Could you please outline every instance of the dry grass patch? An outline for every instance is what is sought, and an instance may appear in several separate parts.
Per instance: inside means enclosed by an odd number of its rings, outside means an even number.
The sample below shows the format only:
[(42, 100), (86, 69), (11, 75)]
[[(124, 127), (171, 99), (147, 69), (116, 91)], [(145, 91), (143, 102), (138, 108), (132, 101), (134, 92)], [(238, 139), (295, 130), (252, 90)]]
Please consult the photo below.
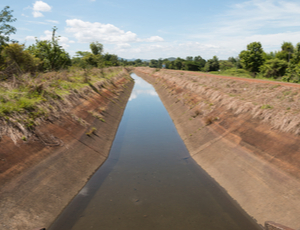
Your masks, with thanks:
[[(23, 75), (4, 81), (0, 82), (0, 138), (4, 135), (8, 136), (16, 143), (18, 139), (28, 139), (35, 131), (35, 127), (48, 120), (52, 121), (59, 118), (65, 114), (69, 115), (77, 122), (85, 126), (88, 125), (81, 119), (69, 113), (81, 100), (87, 100), (94, 92), (101, 93), (103, 88), (110, 86), (122, 76), (129, 76), (127, 71), (120, 67), (112, 67), (101, 70), (96, 68), (87, 71), (72, 68), (68, 70), (57, 72), (51, 72), (34, 76), (27, 75)], [(115, 89), (115, 96), (120, 93)], [(88, 73), (88, 81), (86, 77)]]
[[(275, 128), (285, 132), (289, 132), (300, 135), (300, 118), (298, 115), (300, 111), (300, 89), (276, 84), (246, 82), (228, 79), (222, 79), (209, 76), (197, 76), (192, 73), (181, 73), (164, 69), (154, 75), (166, 84), (173, 88), (178, 99), (186, 103), (190, 99), (192, 104), (194, 103), (193, 98), (187, 98), (184, 93), (185, 91), (198, 96), (203, 99), (198, 102), (197, 107), (201, 108), (202, 116), (205, 118), (211, 112), (218, 108), (222, 107), (227, 110), (231, 110), (235, 114), (248, 113), (254, 118), (258, 118), (263, 122), (267, 122)], [(144, 72), (151, 72), (151, 68), (139, 68)]]

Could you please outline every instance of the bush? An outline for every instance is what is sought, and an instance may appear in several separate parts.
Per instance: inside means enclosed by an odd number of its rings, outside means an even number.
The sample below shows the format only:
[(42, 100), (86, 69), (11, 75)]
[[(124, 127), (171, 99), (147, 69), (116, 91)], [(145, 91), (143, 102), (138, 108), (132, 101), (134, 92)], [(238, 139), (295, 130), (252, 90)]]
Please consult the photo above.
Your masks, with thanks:
[(283, 76), (282, 80), (287, 82), (300, 83), (300, 65), (291, 65), (287, 68), (285, 76)]
[(260, 71), (263, 77), (269, 78), (273, 77), (275, 79), (283, 76), (288, 66), (288, 64), (285, 60), (281, 60), (277, 58), (272, 59), (268, 60), (260, 67)]
[(28, 72), (33, 73), (37, 71), (40, 64), (41, 63), (39, 58), (37, 58), (28, 51), (24, 49), (24, 45), (21, 45), (17, 43), (13, 43), (6, 46), (4, 48), (2, 52), (2, 57), (4, 58), (5, 62), (4, 71), (4, 75), (6, 75), (6, 77), (10, 77), (14, 74), (20, 74)]

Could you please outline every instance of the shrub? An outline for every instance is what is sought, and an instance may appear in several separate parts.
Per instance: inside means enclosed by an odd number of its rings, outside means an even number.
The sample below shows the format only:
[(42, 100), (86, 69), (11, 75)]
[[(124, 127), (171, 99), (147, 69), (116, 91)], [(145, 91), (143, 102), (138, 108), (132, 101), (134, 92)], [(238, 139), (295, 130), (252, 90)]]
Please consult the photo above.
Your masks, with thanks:
[(272, 59), (268, 60), (260, 67), (260, 72), (261, 72), (263, 77), (269, 78), (272, 77), (276, 79), (276, 78), (281, 77), (284, 75), (286, 70), (288, 66), (288, 64), (285, 60), (281, 60), (277, 58)]
[(28, 72), (33, 73), (37, 71), (39, 66), (41, 62), (39, 58), (37, 58), (28, 51), (24, 50), (25, 46), (17, 43), (13, 43), (6, 46), (4, 48), (2, 52), (2, 55), (5, 61), (5, 68), (4, 72), (8, 78), (14, 74), (20, 74)]

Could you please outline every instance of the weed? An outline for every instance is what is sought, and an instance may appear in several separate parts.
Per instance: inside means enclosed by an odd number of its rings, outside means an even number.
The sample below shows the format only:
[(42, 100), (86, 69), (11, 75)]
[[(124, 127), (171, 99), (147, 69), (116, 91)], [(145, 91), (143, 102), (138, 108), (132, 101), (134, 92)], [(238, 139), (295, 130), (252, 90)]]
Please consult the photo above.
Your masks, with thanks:
[(205, 120), (205, 125), (207, 126), (213, 123), (214, 119), (211, 117), (207, 117)]
[(91, 136), (91, 135), (96, 133), (97, 129), (94, 127), (93, 127), (89, 130), (90, 131), (86, 133), (87, 136)]
[(193, 116), (191, 117), (195, 118), (199, 115), (201, 115), (201, 111), (197, 109), (196, 111), (195, 109), (195, 112)]
[(273, 109), (273, 106), (266, 104), (264, 105), (263, 106), (262, 104), (261, 109)]

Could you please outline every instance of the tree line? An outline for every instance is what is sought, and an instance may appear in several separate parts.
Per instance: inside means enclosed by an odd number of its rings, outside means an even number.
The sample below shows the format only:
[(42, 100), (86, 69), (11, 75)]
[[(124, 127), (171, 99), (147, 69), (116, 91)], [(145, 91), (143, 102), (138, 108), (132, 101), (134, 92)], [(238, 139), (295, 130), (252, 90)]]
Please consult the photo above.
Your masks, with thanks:
[(154, 68), (162, 68), (180, 70), (198, 71), (231, 74), (243, 71), (253, 77), (261, 77), (277, 79), (292, 82), (300, 82), (300, 42), (295, 46), (290, 42), (284, 42), (281, 46), (281, 50), (273, 52), (265, 52), (260, 42), (253, 42), (247, 45), (247, 49), (240, 52), (239, 57), (230, 57), (226, 60), (221, 60), (216, 56), (207, 60), (203, 59), (200, 55), (195, 57), (189, 56), (185, 59), (181, 58), (157, 59), (152, 59), (149, 61), (143, 61), (139, 59), (132, 61), (121, 59), (116, 54), (103, 53), (103, 45), (97, 41), (90, 43), (90, 51), (78, 51), (75, 56), (71, 58), (69, 54), (59, 44), (59, 39), (56, 35), (57, 27), (53, 28), (51, 40), (36, 40), (35, 44), (28, 47), (15, 41), (10, 39), (10, 35), (15, 33), (17, 29), (9, 24), (17, 20), (12, 16), (12, 12), (7, 5), (0, 13), (0, 78), (7, 78), (16, 74), (41, 72), (51, 71), (55, 71), (72, 66), (80, 67), (85, 69), (95, 67), (100, 68), (112, 66), (148, 66)]
[(16, 20), (12, 14), (13, 11), (7, 5), (0, 13), (0, 78), (5, 79), (17, 74), (29, 73), (33, 74), (37, 72), (57, 71), (58, 70), (67, 68), (70, 66), (80, 67), (86, 69), (94, 67), (100, 68), (112, 66), (129, 65), (134, 65), (137, 63), (127, 61), (123, 59), (119, 59), (117, 55), (107, 53), (103, 53), (103, 45), (97, 41), (90, 43), (90, 51), (78, 51), (75, 56), (71, 58), (69, 54), (59, 44), (59, 36), (56, 36), (57, 27), (52, 28), (52, 35), (51, 40), (42, 40), (36, 39), (35, 43), (26, 48), (24, 44), (19, 44), (17, 41), (10, 39), (10, 35), (15, 34), (17, 29), (10, 24)]
[(226, 74), (232, 74), (237, 71), (242, 70), (253, 77), (259, 77), (279, 79), (290, 82), (300, 82), (300, 43), (298, 43), (294, 46), (291, 42), (284, 42), (281, 46), (281, 50), (273, 52), (266, 52), (264, 51), (260, 42), (253, 42), (248, 44), (246, 50), (241, 51), (238, 57), (230, 57), (226, 60), (219, 60), (218, 56), (213, 56), (213, 58), (206, 60), (199, 56), (193, 57), (189, 56), (184, 59), (180, 58), (158, 59), (159, 60), (153, 59), (147, 63), (143, 63), (143, 65), (148, 65), (153, 68), (162, 68), (180, 70), (211, 72), (216, 71)]

